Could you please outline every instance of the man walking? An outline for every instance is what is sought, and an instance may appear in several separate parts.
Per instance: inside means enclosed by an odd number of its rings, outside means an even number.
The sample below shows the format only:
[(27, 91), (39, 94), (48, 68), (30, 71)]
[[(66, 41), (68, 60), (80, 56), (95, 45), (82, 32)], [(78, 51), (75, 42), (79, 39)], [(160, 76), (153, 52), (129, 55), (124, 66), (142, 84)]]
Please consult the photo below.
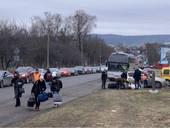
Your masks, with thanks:
[[(139, 68), (137, 68), (134, 73), (133, 77), (135, 80), (135, 89), (139, 89), (140, 85), (141, 74), (141, 70), (140, 72)], [(136, 85), (137, 83), (138, 87)]]
[(102, 89), (106, 89), (105, 84), (106, 86), (107, 74), (106, 70), (105, 69), (102, 73), (101, 77), (102, 81)]

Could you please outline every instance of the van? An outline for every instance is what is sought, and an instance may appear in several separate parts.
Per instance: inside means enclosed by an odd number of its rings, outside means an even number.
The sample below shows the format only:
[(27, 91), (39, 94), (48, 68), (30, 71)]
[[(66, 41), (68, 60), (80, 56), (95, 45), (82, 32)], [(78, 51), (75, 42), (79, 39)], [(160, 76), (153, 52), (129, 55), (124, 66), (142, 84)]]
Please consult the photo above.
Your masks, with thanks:
[(163, 79), (165, 79), (168, 83), (166, 84), (170, 85), (170, 67), (163, 67), (161, 71), (161, 75)]

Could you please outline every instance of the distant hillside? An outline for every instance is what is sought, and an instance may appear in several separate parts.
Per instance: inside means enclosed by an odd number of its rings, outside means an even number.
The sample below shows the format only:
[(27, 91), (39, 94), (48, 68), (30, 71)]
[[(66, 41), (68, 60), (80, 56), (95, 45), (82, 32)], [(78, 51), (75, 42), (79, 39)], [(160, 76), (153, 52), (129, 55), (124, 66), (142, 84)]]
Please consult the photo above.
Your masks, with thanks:
[(170, 35), (152, 35), (136, 36), (125, 36), (110, 34), (97, 34), (98, 37), (104, 40), (107, 44), (111, 44), (116, 45), (120, 44), (120, 43), (132, 46), (140, 46), (145, 43), (153, 43), (157, 42), (158, 43), (162, 43), (162, 44), (166, 42), (170, 42)]

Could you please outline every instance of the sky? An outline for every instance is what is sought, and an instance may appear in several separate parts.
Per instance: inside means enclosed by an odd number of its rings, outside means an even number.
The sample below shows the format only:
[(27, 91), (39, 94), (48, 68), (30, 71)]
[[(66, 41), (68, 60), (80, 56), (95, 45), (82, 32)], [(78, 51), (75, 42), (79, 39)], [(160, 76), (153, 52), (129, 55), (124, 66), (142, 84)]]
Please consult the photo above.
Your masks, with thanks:
[(68, 16), (73, 15), (76, 10), (83, 10), (87, 13), (91, 15), (95, 15), (97, 19), (96, 23), (97, 27), (92, 31), (92, 34), (107, 34), (130, 35), (151, 35), (166, 34), (170, 34), (170, 0), (0, 0), (0, 20), (14, 20), (18, 22), (23, 21), (29, 23), (31, 17), (36, 16), (42, 16), (43, 18), (43, 13), (46, 12), (57, 13), (61, 14), (63, 18)]

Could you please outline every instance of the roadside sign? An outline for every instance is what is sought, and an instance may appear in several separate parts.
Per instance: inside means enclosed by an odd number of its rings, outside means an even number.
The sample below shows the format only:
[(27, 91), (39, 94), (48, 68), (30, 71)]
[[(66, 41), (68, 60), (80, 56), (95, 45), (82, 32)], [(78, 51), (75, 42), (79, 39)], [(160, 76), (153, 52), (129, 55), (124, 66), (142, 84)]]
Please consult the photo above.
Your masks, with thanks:
[(15, 55), (14, 57), (14, 61), (19, 62), (20, 58), (18, 55)]
[(15, 55), (18, 55), (20, 52), (21, 51), (17, 48), (13, 51)]

